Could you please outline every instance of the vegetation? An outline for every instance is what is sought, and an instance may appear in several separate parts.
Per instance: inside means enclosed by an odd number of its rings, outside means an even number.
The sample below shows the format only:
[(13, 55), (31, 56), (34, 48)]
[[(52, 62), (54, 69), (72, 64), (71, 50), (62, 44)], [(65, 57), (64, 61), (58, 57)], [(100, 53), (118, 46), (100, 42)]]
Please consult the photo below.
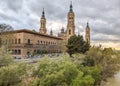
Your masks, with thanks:
[(105, 80), (109, 77), (113, 76), (120, 68), (120, 57), (119, 53), (109, 48), (102, 49), (98, 47), (91, 47), (89, 51), (88, 51), (84, 54), (80, 54), (78, 53), (73, 55), (74, 58), (69, 58), (69, 55), (63, 55), (59, 58), (50, 58), (46, 57), (42, 58), (41, 59), (38, 63), (34, 64), (19, 63), (15, 63), (13, 59), (11, 57), (9, 53), (4, 52), (4, 50), (0, 50), (0, 86), (95, 86), (99, 84), (100, 84), (101, 80)]
[(13, 29), (14, 31), (13, 27), (7, 24), (0, 24), (0, 47), (1, 49), (2, 45), (6, 45), (9, 44), (9, 47), (12, 43), (12, 39), (16, 37), (13, 35)]
[(75, 36), (71, 36), (68, 41), (68, 44), (65, 46), (68, 48), (67, 52), (68, 52), (70, 56), (75, 53), (84, 53), (89, 50), (90, 46), (88, 43), (83, 40), (83, 36), (77, 35), (79, 36), (73, 35)]
[[(45, 59), (47, 58), (41, 60), (39, 63), (38, 67), (33, 73), (33, 77), (35, 77), (35, 81), (34, 79), (32, 83), (31, 81), (32, 85), (33, 86), (93, 86), (95, 81), (94, 77), (95, 77), (94, 75), (96, 71), (94, 68), (94, 66), (92, 70), (91, 68), (91, 71), (87, 71), (87, 70), (85, 71), (82, 66), (79, 69), (77, 66), (74, 62), (72, 62), (70, 58), (67, 58), (69, 56), (66, 56), (66, 58), (62, 58), (58, 59), (54, 59), (54, 60), (49, 58)], [(86, 75), (85, 72), (88, 72)], [(90, 74), (94, 73), (93, 74), (93, 75)], [(93, 71), (94, 69), (95, 71)]]
[(8, 53), (6, 53), (6, 50), (2, 48), (0, 48), (0, 67), (7, 66), (11, 64), (12, 62), (13, 64), (13, 59), (8, 51)]
[(84, 58), (85, 65), (90, 67), (97, 66), (101, 71), (101, 80), (105, 80), (109, 77), (113, 76), (120, 68), (120, 59), (119, 54), (115, 51), (114, 51), (110, 48), (106, 48), (102, 49), (98, 47), (96, 48), (97, 47), (92, 47), (87, 53), (85, 59)]
[(6, 52), (5, 49), (0, 49), (0, 86), (16, 86), (16, 84), (20, 83), (26, 76), (27, 78), (27, 70), (29, 67), (24, 63), (15, 63), (9, 52)]

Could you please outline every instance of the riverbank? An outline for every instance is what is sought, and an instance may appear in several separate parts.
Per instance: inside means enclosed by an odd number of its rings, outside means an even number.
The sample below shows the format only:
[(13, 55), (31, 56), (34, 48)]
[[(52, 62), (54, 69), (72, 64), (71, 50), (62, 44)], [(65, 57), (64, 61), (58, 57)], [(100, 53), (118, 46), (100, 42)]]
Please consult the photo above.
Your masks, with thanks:
[(101, 86), (120, 86), (120, 70), (118, 73), (114, 75), (114, 77), (110, 78), (109, 77), (107, 82), (102, 82)]

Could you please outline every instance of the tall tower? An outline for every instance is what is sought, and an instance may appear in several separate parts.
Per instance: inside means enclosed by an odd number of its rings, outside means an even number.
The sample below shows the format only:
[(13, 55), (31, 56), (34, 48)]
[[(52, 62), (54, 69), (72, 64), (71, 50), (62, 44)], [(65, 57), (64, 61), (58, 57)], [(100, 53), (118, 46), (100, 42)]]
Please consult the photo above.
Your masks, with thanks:
[(68, 13), (68, 17), (67, 30), (67, 39), (68, 39), (75, 34), (75, 30), (74, 19), (75, 16), (73, 11), (72, 2), (70, 4), (70, 9)]
[(41, 26), (40, 29), (40, 33), (45, 34), (46, 34), (47, 30), (46, 29), (46, 17), (45, 19), (44, 7), (43, 9), (42, 16), (40, 22)]
[(90, 44), (90, 29), (88, 21), (87, 24), (86, 29), (85, 33), (86, 31), (85, 36), (86, 42)]
[(53, 36), (53, 32), (51, 28), (50, 35)]

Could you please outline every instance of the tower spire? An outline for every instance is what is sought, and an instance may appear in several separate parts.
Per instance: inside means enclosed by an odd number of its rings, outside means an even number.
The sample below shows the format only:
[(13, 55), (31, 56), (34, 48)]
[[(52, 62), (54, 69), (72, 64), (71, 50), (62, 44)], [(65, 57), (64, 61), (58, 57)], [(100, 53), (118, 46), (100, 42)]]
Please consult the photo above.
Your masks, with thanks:
[(50, 35), (53, 36), (53, 32), (51, 28)]
[(45, 18), (45, 14), (44, 9), (43, 7), (42, 18)]
[(45, 16), (44, 7), (42, 13), (42, 14), (40, 22), (41, 26), (40, 27), (40, 33), (45, 34), (46, 34), (47, 30), (46, 29), (46, 20)]
[(85, 34), (86, 42), (90, 44), (90, 29), (88, 21), (87, 24)]
[(89, 22), (87, 22), (87, 28), (89, 28)]
[(66, 34), (67, 32), (67, 40), (72, 36), (75, 34), (75, 26), (74, 21), (75, 17), (74, 19), (75, 16), (73, 11), (72, 0), (70, 3), (70, 9), (68, 13), (68, 18), (67, 29)]
[(72, 2), (73, 1), (70, 1), (70, 12), (73, 12), (73, 10), (72, 7), (73, 9)]

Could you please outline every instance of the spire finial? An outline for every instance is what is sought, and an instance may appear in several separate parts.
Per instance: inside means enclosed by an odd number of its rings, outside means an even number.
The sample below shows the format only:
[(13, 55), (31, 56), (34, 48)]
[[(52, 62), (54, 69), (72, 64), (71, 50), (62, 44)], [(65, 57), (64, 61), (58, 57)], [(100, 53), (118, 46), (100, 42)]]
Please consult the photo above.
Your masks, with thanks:
[(70, 12), (73, 12), (72, 5), (72, 1), (70, 1)]
[(53, 35), (53, 32), (51, 27), (50, 35)]
[(89, 22), (87, 20), (87, 28), (89, 28)]
[(44, 9), (43, 7), (42, 18), (45, 18), (45, 14)]

